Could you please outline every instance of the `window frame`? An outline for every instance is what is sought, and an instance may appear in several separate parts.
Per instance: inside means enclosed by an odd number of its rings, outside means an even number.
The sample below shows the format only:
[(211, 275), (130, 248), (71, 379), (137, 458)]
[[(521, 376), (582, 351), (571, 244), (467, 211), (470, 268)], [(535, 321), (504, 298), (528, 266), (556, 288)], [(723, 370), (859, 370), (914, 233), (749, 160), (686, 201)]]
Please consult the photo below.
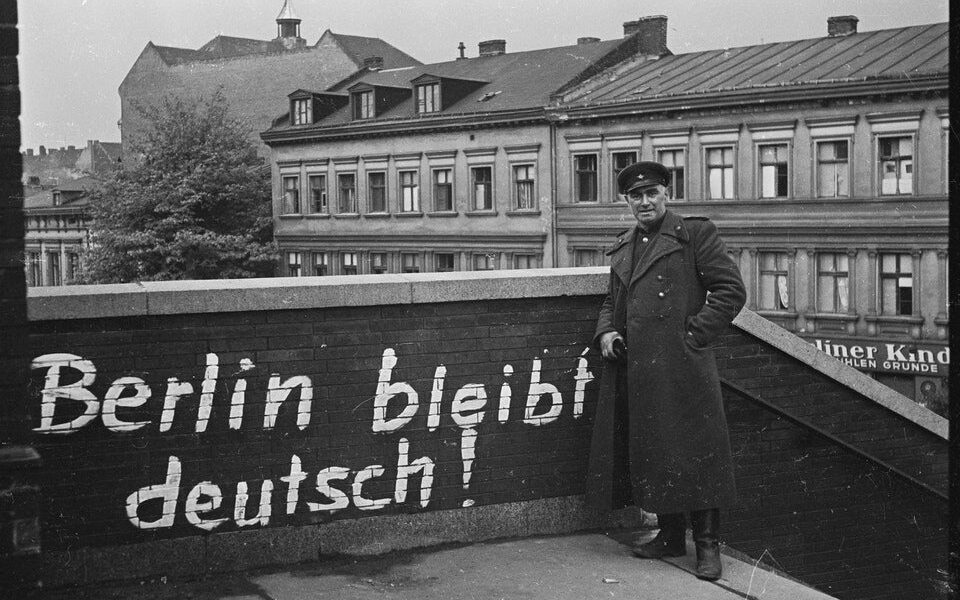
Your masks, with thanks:
[[(907, 251), (890, 250), (877, 253), (877, 291), (876, 306), (877, 314), (882, 317), (901, 316), (916, 316), (920, 299), (917, 293), (917, 270), (912, 252)], [(891, 313), (884, 312), (885, 304), (885, 298), (883, 284), (885, 279), (904, 279), (906, 274), (901, 269), (901, 260), (905, 257), (909, 261), (910, 267), (910, 313), (901, 312), (901, 289), (898, 282), (896, 288), (894, 301), (897, 312)], [(884, 271), (883, 259), (887, 256), (895, 256), (897, 270), (891, 273)]]
[[(878, 197), (908, 197), (916, 195), (917, 185), (916, 177), (917, 173), (917, 136), (915, 131), (892, 131), (888, 132), (874, 132), (875, 182)], [(884, 160), (881, 154), (882, 142), (887, 139), (909, 139), (911, 148), (910, 161), (910, 180), (911, 190), (907, 192), (885, 193), (883, 189), (884, 174), (883, 165)], [(900, 183), (900, 178), (896, 178), (898, 190)]]
[[(472, 256), (471, 266), (473, 271), (490, 271), (498, 269), (499, 256), (499, 252), (475, 252)], [(485, 268), (478, 268), (480, 259), (484, 259)]]
[[(369, 258), (370, 262), (370, 273), (375, 274), (383, 274), (389, 272), (389, 254), (386, 252), (370, 252)], [(380, 265), (375, 263), (374, 257), (382, 257), (382, 262)]]
[(292, 125), (297, 126), (311, 124), (313, 123), (313, 98), (297, 98), (292, 100), (291, 114), (292, 116)]
[[(610, 160), (611, 178), (611, 190), (613, 190), (614, 196), (618, 193), (617, 176), (622, 169), (639, 160), (639, 151), (635, 150), (622, 150), (621, 149), (609, 151)], [(618, 168), (617, 163), (617, 157), (631, 155), (633, 160), (622, 167)]]
[[(432, 81), (415, 85), (414, 96), (414, 104), (416, 114), (429, 114), (442, 111), (441, 92), (441, 86), (439, 81)], [(433, 93), (427, 93), (428, 87)], [(431, 105), (428, 110), (428, 104)], [(421, 91), (423, 93), (421, 98)]]
[[(600, 250), (593, 248), (573, 248), (573, 267), (583, 267), (602, 266), (603, 262)], [(590, 262), (593, 264), (581, 264), (581, 257), (588, 256), (588, 254), (591, 258)]]
[[(757, 198), (765, 200), (786, 199), (792, 197), (792, 144), (785, 140), (763, 140), (754, 143), (755, 159), (755, 170)], [(778, 167), (782, 165), (785, 171), (781, 176), (777, 167), (774, 181), (775, 195), (765, 195), (764, 184), (764, 175), (763, 171), (765, 166), (773, 166)], [(785, 156), (783, 162), (763, 163), (763, 149), (772, 146), (775, 150), (775, 156), (779, 156), (779, 149), (783, 149)], [(784, 188), (781, 195), (780, 185), (782, 176)]]
[(414, 252), (400, 252), (400, 261), (401, 273), (420, 273), (422, 270), (422, 262), (420, 253)]
[[(451, 167), (436, 167), (431, 169), (432, 197), (434, 212), (455, 212), (456, 208), (455, 198), (454, 175), (454, 169)], [(438, 205), (440, 196), (439, 191), (441, 186), (445, 186), (448, 190), (449, 194), (449, 207), (445, 208)], [(448, 181), (441, 184), (437, 180), (437, 175), (442, 172), (446, 173)]]
[[(367, 181), (367, 212), (375, 214), (384, 214), (389, 212), (388, 195), (388, 187), (387, 172), (383, 170), (372, 170), (366, 171)], [(383, 203), (381, 207), (376, 207), (374, 204), (377, 199), (377, 195), (374, 190), (380, 190), (379, 200)], [(382, 185), (374, 185), (372, 178), (376, 176), (382, 177)]]
[[(685, 201), (687, 198), (686, 188), (688, 179), (687, 174), (688, 160), (687, 156), (688, 152), (685, 146), (664, 145), (655, 147), (654, 150), (656, 161), (665, 166), (670, 173), (671, 180), (667, 191), (669, 200), (678, 201)], [(678, 169), (676, 165), (668, 166), (663, 162), (663, 153), (679, 153), (683, 160), (683, 165)], [(678, 171), (682, 173), (681, 177), (680, 196), (675, 195), (677, 178), (676, 175)]]
[[(326, 173), (307, 173), (307, 182), (310, 207), (310, 212), (307, 214), (330, 214), (329, 195), (327, 180), (328, 178)], [(322, 209), (317, 210), (317, 200), (314, 193), (317, 189), (321, 190)], [(313, 179), (318, 179), (322, 180), (322, 185), (318, 188), (313, 186)]]
[[(452, 272), (457, 270), (457, 253), (453, 252), (434, 252), (434, 272)], [(443, 257), (450, 256), (450, 268), (441, 268), (439, 264), (439, 259), (442, 255)]]
[[(815, 279), (814, 294), (814, 305), (817, 313), (828, 314), (849, 314), (852, 304), (851, 299), (851, 264), (853, 260), (847, 252), (837, 251), (817, 251), (814, 256), (815, 263), (814, 270)], [(822, 288), (822, 281), (826, 278), (833, 279), (832, 308), (824, 307), (821, 302)], [(847, 292), (847, 307), (841, 307), (840, 299), (841, 293), (838, 283), (841, 279), (845, 280)], [(831, 256), (833, 270), (822, 271), (822, 258)], [(846, 261), (846, 270), (840, 270), (837, 259), (843, 257)]]
[[(287, 277), (303, 277), (302, 260), (302, 253), (299, 251), (285, 251), (285, 269)], [(295, 263), (291, 260), (295, 258)]]
[[(813, 138), (813, 144), (814, 186), (813, 190), (815, 198), (838, 199), (848, 199), (853, 197), (853, 176), (854, 164), (851, 158), (853, 155), (853, 141), (850, 137), (838, 136), (829, 136), (831, 137)], [(821, 194), (821, 169), (820, 148), (821, 144), (835, 144), (841, 142), (845, 143), (847, 147), (846, 168), (846, 181), (847, 195), (843, 196), (836, 193), (832, 196), (824, 195)], [(823, 164), (841, 164), (840, 161), (835, 160)]]
[[(281, 215), (298, 215), (302, 214), (302, 208), (300, 198), (300, 175), (297, 173), (287, 173), (280, 176), (281, 182)], [(287, 182), (293, 181), (293, 187), (288, 187)], [(291, 194), (293, 198), (291, 203)]]
[[(314, 276), (326, 276), (330, 275), (330, 262), (329, 257), (330, 253), (325, 251), (313, 251), (311, 254), (312, 261), (311, 262)], [(318, 260), (318, 258), (322, 258), (322, 260)]]
[[(348, 251), (340, 251), (340, 270), (342, 275), (356, 275), (360, 273), (357, 253)], [(349, 257), (352, 260), (348, 260)]]
[(371, 119), (376, 117), (375, 102), (375, 90), (371, 89), (355, 91), (350, 95), (353, 102), (353, 120), (364, 120)]
[[(420, 189), (420, 176), (419, 169), (398, 169), (397, 174), (399, 196), (398, 200), (400, 213), (421, 213), (421, 208), (419, 187)], [(404, 183), (404, 175), (412, 175), (412, 184)], [(410, 203), (408, 208), (408, 191), (411, 191), (409, 199)]]
[[(780, 250), (759, 250), (757, 253), (756, 276), (756, 303), (759, 310), (765, 311), (788, 312), (792, 310), (790, 304), (795, 299), (791, 297), (791, 257), (790, 253)], [(768, 277), (773, 285), (772, 295), (774, 306), (764, 306), (764, 284)], [(774, 269), (765, 269), (764, 260), (766, 256), (773, 256)], [(787, 297), (787, 302), (784, 306), (781, 296), (780, 281), (781, 276)], [(785, 264), (780, 264), (781, 258)]]
[[(703, 146), (703, 173), (704, 199), (707, 201), (731, 201), (737, 199), (737, 147), (736, 143), (715, 143)], [(729, 197), (725, 196), (716, 197), (711, 194), (712, 188), (710, 178), (710, 174), (711, 168), (709, 162), (710, 152), (717, 150), (729, 150), (732, 157), (732, 163), (729, 167), (725, 164), (721, 166), (723, 170), (730, 169), (730, 182), (731, 194)], [(722, 178), (721, 187), (726, 188), (723, 184), (726, 180), (725, 173), (721, 172)]]
[[(575, 204), (594, 204), (599, 202), (599, 152), (578, 152), (571, 155), (571, 175), (572, 199)], [(585, 174), (592, 173), (592, 199), (582, 199), (581, 194), (583, 187), (581, 185), (581, 177)], [(593, 158), (593, 170), (580, 170), (579, 158)]]
[[(470, 186), (471, 210), (475, 212), (494, 212), (496, 207), (494, 196), (494, 186), (493, 182), (494, 174), (494, 167), (491, 163), (486, 165), (471, 165), (469, 168), (471, 188)], [(489, 206), (483, 207), (478, 206), (477, 199), (478, 183), (482, 184), (487, 191), (486, 197), (488, 201)], [(481, 171), (486, 171), (489, 175), (489, 180), (478, 182), (477, 173)]]
[[(535, 211), (539, 209), (537, 193), (537, 167), (536, 163), (528, 162), (511, 163), (512, 195), (513, 209), (517, 211)], [(520, 206), (521, 188), (521, 184), (529, 184), (529, 198), (530, 206)], [(528, 179), (518, 180), (518, 172), (521, 168), (528, 171)]]
[[(540, 259), (540, 255), (535, 253), (519, 252), (521, 253), (514, 253), (513, 258), (513, 269), (530, 269), (541, 268)], [(520, 259), (524, 259), (528, 262), (528, 266), (519, 266)]]
[[(353, 171), (348, 172), (340, 172), (336, 173), (337, 181), (337, 214), (357, 214), (357, 173)], [(344, 190), (352, 189), (352, 210), (344, 210)], [(345, 188), (341, 182), (345, 177), (351, 177), (354, 185), (350, 188)]]

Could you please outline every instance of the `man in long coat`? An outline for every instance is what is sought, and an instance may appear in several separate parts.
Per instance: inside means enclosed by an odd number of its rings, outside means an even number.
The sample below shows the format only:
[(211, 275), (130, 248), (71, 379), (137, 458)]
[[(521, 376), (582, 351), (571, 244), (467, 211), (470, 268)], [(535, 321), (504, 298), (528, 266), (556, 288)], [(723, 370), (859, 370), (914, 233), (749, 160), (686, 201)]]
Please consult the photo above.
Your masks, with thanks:
[(610, 510), (632, 503), (658, 515), (660, 531), (652, 541), (633, 546), (635, 556), (649, 558), (685, 555), (686, 511), (690, 512), (697, 557), (697, 577), (716, 580), (721, 574), (718, 538), (719, 508), (734, 503), (736, 496), (729, 439), (716, 364), (711, 344), (727, 327), (745, 303), (745, 289), (737, 266), (728, 255), (713, 223), (702, 217), (681, 217), (665, 208), (669, 172), (660, 163), (642, 162), (628, 166), (617, 175), (618, 190), (637, 220), (637, 226), (622, 233), (609, 253), (611, 265), (609, 292), (601, 308), (594, 340), (606, 359), (594, 427), (587, 487), (590, 502)]

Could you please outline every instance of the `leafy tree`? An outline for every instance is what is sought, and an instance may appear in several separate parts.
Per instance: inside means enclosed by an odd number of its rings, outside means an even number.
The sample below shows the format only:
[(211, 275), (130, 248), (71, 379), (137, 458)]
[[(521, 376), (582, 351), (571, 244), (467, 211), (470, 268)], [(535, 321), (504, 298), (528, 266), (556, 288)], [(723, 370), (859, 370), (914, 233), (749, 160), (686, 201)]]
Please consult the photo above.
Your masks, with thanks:
[(147, 133), (132, 145), (133, 163), (117, 170), (101, 189), (91, 195), (90, 206), (93, 219), (90, 249), (83, 255), (82, 283), (111, 283), (154, 280), (233, 278), (272, 276), (280, 255), (272, 238), (270, 175), (241, 121), (230, 115), (223, 95), (218, 92), (209, 99), (186, 100), (167, 96), (150, 108), (137, 108), (148, 122)]

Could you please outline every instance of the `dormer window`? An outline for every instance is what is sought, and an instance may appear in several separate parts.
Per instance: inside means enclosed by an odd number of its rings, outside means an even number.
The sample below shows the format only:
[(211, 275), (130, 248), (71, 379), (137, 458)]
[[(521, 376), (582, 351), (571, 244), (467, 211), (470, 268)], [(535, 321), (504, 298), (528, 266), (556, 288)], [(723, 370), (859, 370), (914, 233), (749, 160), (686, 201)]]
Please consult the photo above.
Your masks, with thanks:
[(354, 102), (354, 119), (367, 119), (375, 117), (374, 108), (374, 94), (372, 90), (356, 92), (353, 96)]
[(416, 86), (416, 109), (418, 114), (438, 112), (441, 110), (440, 95), (440, 86), (439, 82), (435, 82)]
[(306, 98), (304, 99), (298, 99), (293, 101), (293, 125), (301, 125), (313, 123), (312, 114), (312, 99)]
[(62, 195), (60, 191), (54, 191), (53, 194), (53, 202), (54, 206), (60, 206), (62, 203)]

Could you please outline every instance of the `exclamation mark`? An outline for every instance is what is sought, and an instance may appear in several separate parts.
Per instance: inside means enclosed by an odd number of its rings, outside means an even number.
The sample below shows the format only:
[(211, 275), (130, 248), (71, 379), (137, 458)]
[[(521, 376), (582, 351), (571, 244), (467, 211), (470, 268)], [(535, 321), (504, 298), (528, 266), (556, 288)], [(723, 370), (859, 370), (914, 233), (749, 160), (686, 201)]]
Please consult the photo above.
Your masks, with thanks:
[[(475, 448), (477, 433), (475, 428), (463, 428), (461, 435), (461, 453), (463, 464), (463, 489), (468, 491), (472, 474), (472, 467), (475, 456)], [(474, 505), (475, 501), (472, 499), (467, 499), (462, 502), (462, 507), (469, 507)]]

